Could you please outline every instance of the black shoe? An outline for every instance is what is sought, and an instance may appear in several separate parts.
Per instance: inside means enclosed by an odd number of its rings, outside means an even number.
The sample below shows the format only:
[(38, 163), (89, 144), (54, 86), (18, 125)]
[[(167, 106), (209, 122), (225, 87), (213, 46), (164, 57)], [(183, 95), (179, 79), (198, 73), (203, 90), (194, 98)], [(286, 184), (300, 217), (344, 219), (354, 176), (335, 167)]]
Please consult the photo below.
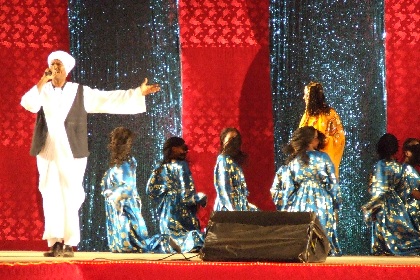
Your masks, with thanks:
[(46, 257), (62, 257), (63, 255), (63, 244), (59, 242), (56, 242), (51, 248), (50, 246), (50, 251), (44, 253), (43, 255)]
[(63, 256), (66, 257), (74, 257), (74, 254), (73, 247), (69, 245), (65, 245), (64, 249), (64, 253)]

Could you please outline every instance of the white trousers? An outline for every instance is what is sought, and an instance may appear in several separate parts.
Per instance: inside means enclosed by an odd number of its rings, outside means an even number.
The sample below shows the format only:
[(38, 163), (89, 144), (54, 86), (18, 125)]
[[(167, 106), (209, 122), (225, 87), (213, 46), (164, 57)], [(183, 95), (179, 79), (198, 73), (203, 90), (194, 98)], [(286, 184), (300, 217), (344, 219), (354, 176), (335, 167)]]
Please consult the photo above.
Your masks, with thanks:
[(80, 240), (79, 210), (84, 200), (85, 196), (83, 185), (83, 179), (87, 162), (87, 158), (69, 158), (58, 160), (47, 160), (37, 155), (37, 163), (39, 175), (39, 190), (42, 194), (45, 223), (45, 230), (43, 236), (43, 240), (47, 240), (49, 248), (56, 242), (60, 242), (64, 241), (64, 245), (77, 246)]

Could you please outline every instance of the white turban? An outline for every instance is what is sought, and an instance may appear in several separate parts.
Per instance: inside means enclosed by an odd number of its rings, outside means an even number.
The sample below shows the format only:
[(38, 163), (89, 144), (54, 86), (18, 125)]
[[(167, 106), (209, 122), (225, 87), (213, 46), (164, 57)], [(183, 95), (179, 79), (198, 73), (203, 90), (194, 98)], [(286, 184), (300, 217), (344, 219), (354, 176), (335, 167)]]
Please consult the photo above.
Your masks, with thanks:
[(48, 57), (48, 65), (50, 66), (52, 62), (52, 61), (56, 59), (61, 61), (63, 64), (67, 75), (72, 70), (75, 65), (75, 60), (71, 55), (64, 51), (53, 51)]

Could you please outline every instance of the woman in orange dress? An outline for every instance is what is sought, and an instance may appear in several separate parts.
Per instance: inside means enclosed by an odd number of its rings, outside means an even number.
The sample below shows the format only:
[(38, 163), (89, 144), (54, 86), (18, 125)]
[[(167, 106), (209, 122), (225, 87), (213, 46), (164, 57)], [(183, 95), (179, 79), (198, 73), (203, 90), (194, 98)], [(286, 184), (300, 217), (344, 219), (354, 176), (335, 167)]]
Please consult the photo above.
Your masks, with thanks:
[(311, 82), (305, 86), (304, 93), (304, 98), (306, 106), (305, 111), (301, 119), (299, 127), (308, 126), (312, 126), (326, 135), (324, 148), (321, 150), (329, 155), (334, 165), (337, 181), (339, 178), (339, 167), (344, 150), (345, 142), (345, 133), (340, 118), (335, 110), (326, 103), (325, 97), (322, 84), (317, 82)]

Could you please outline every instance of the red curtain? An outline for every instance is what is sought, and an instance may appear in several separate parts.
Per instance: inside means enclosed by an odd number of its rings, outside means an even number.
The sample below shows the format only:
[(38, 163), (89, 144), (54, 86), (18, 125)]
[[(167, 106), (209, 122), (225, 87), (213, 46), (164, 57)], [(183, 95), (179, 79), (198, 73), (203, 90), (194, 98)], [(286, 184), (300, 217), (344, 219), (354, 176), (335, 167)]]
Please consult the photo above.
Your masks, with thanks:
[(242, 134), (244, 151), (249, 155), (248, 163), (244, 169), (245, 176), (250, 192), (249, 200), (264, 210), (274, 209), (268, 192), (274, 177), (273, 123), (269, 66), (269, 19), (269, 1), (255, 1), (205, 0), (203, 1), (179, 1), (179, 20), (180, 28), (182, 83), (183, 96), (182, 115), (183, 136), (190, 148), (189, 154), (193, 176), (198, 190), (205, 192), (209, 198), (209, 203), (200, 218), (205, 226), (213, 206), (216, 193), (213, 184), (213, 171), (218, 153), (220, 131), (225, 127), (237, 127)]
[(420, 129), (419, 122), (420, 118), (419, 101), (420, 65), (420, 0), (385, 0), (385, 18), (386, 42), (385, 49), (387, 104), (387, 131), (396, 135), (401, 144), (407, 137), (415, 137), (420, 138)]
[(47, 66), (47, 57), (50, 52), (57, 49), (69, 50), (69, 37), (67, 23), (67, 1), (53, 0), (22, 0), (18, 1), (0, 0), (0, 64), (0, 75), (2, 83), (0, 110), (1, 127), (0, 142), (0, 202), (0, 250), (15, 249), (32, 250), (46, 247), (45, 242), (41, 242), (43, 227), (43, 217), (40, 194), (37, 189), (37, 173), (35, 159), (29, 155), (29, 147), (31, 140), (35, 116), (23, 109), (20, 105), (20, 99), (23, 94), (38, 81)]

